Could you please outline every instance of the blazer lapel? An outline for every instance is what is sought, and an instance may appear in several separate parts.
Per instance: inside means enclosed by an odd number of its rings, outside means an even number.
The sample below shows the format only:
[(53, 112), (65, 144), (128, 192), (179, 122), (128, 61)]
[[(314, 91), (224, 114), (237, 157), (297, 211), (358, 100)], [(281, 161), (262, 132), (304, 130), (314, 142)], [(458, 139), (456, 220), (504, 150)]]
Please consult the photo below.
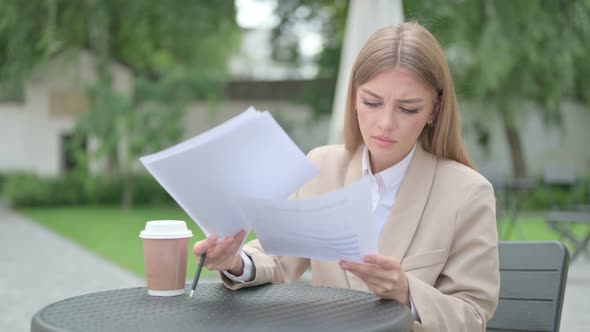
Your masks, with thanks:
[(387, 222), (384, 227), (379, 244), (379, 252), (384, 255), (392, 256), (401, 261), (404, 257), (419, 224), (426, 204), (428, 200), (433, 182), (437, 164), (437, 158), (433, 155), (424, 151), (418, 143), (417, 148), (400, 188), (390, 215)]
[[(399, 190), (394, 206), (382, 233), (379, 243), (379, 253), (385, 255), (392, 256), (401, 261), (404, 257), (420, 222), (423, 211), (429, 196), (437, 164), (437, 160), (435, 156), (424, 151), (419, 144)], [(345, 178), (344, 185), (352, 184), (362, 178), (362, 145), (352, 157)], [(368, 288), (362, 280), (346, 270), (346, 278), (351, 289), (369, 292)]]

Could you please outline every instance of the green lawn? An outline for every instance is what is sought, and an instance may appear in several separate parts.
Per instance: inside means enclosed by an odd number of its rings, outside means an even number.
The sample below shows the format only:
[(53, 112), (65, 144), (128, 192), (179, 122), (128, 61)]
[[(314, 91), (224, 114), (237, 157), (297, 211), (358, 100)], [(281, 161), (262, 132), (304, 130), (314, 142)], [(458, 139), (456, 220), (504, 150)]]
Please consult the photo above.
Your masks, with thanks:
[[(192, 231), (194, 235), (191, 241), (191, 251), (187, 270), (188, 280), (192, 280), (196, 267), (196, 259), (192, 252), (192, 244), (199, 240), (204, 238), (204, 235), (192, 220), (179, 207), (143, 207), (130, 210), (125, 210), (118, 207), (65, 207), (61, 208), (28, 208), (20, 211), (24, 214), (39, 223), (76, 242), (103, 257), (141, 276), (145, 276), (142, 241), (139, 237), (139, 233), (144, 228), (146, 221), (161, 219), (177, 219), (186, 221), (188, 226)], [(213, 276), (214, 272), (203, 269), (203, 277)], [(250, 239), (255, 236), (251, 232)]]
[[(179, 207), (143, 207), (130, 210), (124, 210), (118, 207), (65, 207), (63, 208), (29, 208), (21, 211), (30, 218), (74, 241), (103, 257), (141, 276), (145, 275), (141, 240), (138, 236), (146, 221), (160, 219), (178, 219), (187, 221), (187, 224), (194, 234), (191, 244), (205, 237), (192, 220)], [(543, 220), (543, 213), (525, 215), (519, 219), (520, 228), (514, 228), (509, 240), (553, 240), (558, 238), (545, 224)], [(196, 268), (196, 258), (191, 253), (187, 270), (188, 280), (191, 280)], [(213, 272), (204, 270), (204, 276), (213, 276)], [(580, 225), (577, 231), (581, 232), (585, 231), (585, 225)], [(254, 238), (252, 232), (249, 237)]]
[[(559, 240), (564, 241), (567, 246), (571, 248), (570, 243), (559, 238), (555, 232), (547, 226), (544, 220), (544, 213), (528, 213), (522, 215), (518, 220), (516, 226), (512, 228), (512, 231), (506, 240)], [(588, 226), (584, 224), (579, 224), (577, 225), (573, 225), (573, 229), (576, 234), (586, 234)], [(505, 221), (500, 223), (499, 232), (499, 236), (501, 237), (506, 234), (505, 229), (507, 225)]]

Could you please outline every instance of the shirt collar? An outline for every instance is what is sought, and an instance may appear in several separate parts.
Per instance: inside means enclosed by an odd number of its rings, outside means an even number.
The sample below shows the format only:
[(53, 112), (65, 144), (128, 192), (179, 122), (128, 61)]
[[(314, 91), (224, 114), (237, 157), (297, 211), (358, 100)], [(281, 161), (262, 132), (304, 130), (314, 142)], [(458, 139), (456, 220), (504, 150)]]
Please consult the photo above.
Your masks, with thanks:
[[(382, 179), (385, 186), (388, 191), (398, 187), (401, 183), (406, 173), (410, 163), (415, 153), (416, 147), (416, 143), (406, 157), (396, 164), (374, 175), (375, 176), (379, 175)], [(362, 169), (363, 175), (372, 175), (370, 160), (369, 155), (369, 151), (366, 145), (363, 147), (362, 164)]]

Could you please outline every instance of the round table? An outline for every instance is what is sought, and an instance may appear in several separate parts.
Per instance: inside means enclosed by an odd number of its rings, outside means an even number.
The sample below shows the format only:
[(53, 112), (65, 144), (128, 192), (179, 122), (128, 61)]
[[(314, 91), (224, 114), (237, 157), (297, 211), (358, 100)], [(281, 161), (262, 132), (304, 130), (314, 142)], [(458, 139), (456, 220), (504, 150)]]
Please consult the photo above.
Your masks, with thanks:
[(49, 305), (37, 312), (31, 321), (31, 331), (167, 331), (353, 331), (410, 331), (413, 323), (409, 307), (392, 300), (383, 300), (370, 293), (343, 289), (305, 285), (267, 285), (232, 291), (217, 283), (204, 283), (199, 285), (192, 300), (188, 296), (188, 290), (182, 295), (171, 297), (157, 297), (148, 295), (146, 287), (130, 288), (106, 291), (69, 298)]

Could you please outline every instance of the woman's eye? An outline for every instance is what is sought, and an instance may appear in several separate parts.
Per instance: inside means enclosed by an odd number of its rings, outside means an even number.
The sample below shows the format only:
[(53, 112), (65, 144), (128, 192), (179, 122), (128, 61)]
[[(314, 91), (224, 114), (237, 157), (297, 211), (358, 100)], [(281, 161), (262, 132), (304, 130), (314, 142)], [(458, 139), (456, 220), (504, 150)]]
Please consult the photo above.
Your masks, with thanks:
[(405, 113), (412, 114), (417, 113), (418, 110), (416, 109), (411, 109), (400, 107), (400, 110)]
[(369, 107), (374, 108), (378, 107), (381, 104), (378, 102), (370, 102), (366, 100), (363, 100), (362, 103)]

